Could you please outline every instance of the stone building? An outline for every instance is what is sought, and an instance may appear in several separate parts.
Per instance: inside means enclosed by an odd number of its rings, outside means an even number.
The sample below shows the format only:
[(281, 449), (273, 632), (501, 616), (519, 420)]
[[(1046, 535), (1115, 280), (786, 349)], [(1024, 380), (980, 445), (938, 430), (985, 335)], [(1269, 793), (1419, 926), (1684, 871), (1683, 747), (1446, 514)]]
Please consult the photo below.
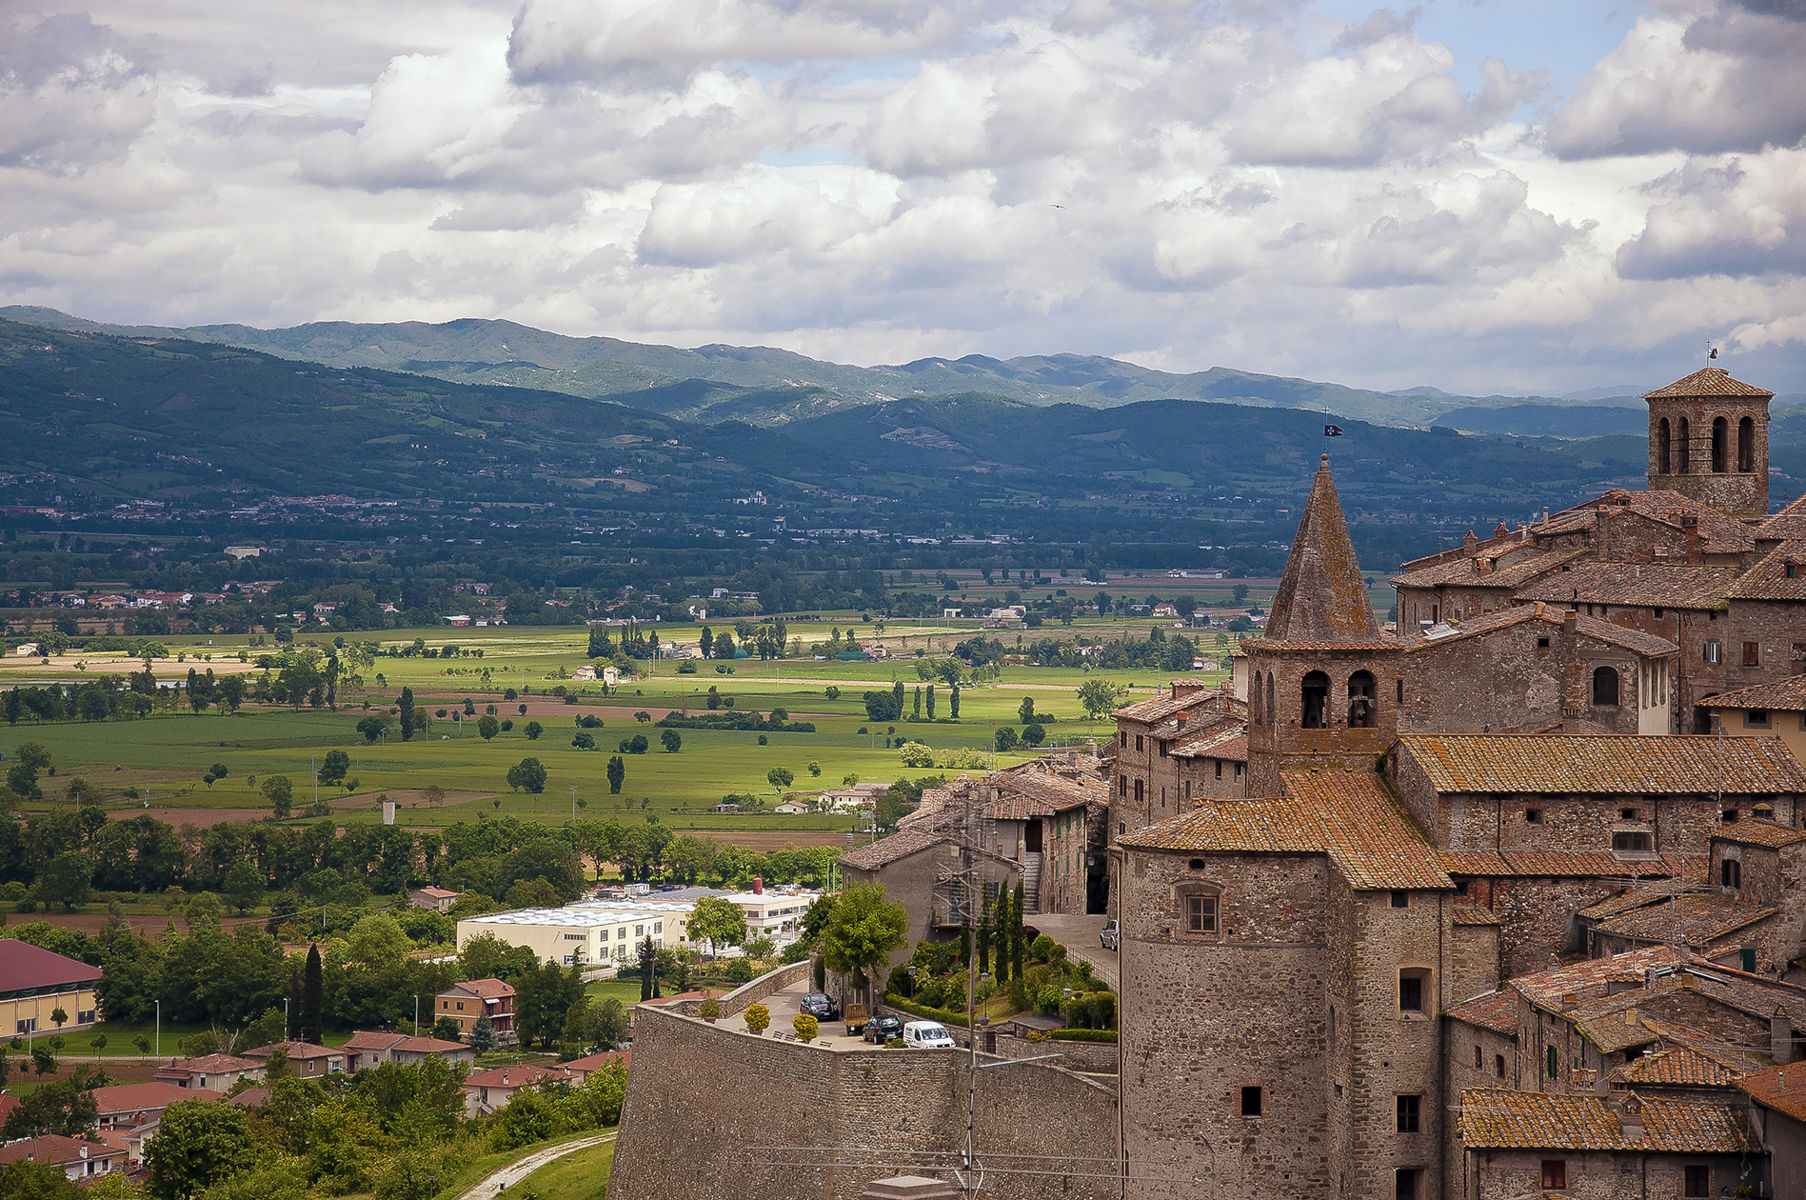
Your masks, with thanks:
[[(1538, 1188), (1566, 1195), (1625, 1196), (1625, 1170), (1663, 1180), (1660, 1194), (1763, 1178), (1762, 1154), (1725, 1091), (1795, 999), (1752, 1013), (1756, 970), (1782, 970), (1803, 947), (1786, 893), (1800, 888), (1806, 770), (1775, 737), (1684, 736), (1715, 692), (1785, 678), (1806, 617), (1793, 592), (1791, 539), (1806, 535), (1806, 511), (1765, 519), (1766, 484), (1748, 464), (1766, 461), (1766, 395), (1709, 370), (1651, 395), (1652, 430), (1670, 429), (1669, 457), (1652, 454), (1652, 491), (1622, 492), (1408, 566), (1399, 583), (1400, 635), (1379, 628), (1349, 540), (1326, 456), (1315, 478), (1265, 631), (1242, 644), (1247, 760), (1241, 790), (1206, 792), (1172, 752), (1181, 738), (1233, 737), (1237, 710), (1186, 687), (1119, 712), (1108, 827), (1121, 946), (1121, 1087), (1129, 1174), (1150, 1163), (1137, 1197), (1196, 1194), (1152, 1179), (1156, 1160), (1173, 1176), (1207, 1178), (1222, 1194), (1385, 1199), (1529, 1195)], [(1544, 1009), (1550, 970), (1596, 975), (1599, 996), (1577, 1016), (1565, 991)], [(1658, 960), (1681, 973), (1658, 987), (1642, 973)], [(1559, 965), (1609, 950), (1625, 952), (1576, 967)]]

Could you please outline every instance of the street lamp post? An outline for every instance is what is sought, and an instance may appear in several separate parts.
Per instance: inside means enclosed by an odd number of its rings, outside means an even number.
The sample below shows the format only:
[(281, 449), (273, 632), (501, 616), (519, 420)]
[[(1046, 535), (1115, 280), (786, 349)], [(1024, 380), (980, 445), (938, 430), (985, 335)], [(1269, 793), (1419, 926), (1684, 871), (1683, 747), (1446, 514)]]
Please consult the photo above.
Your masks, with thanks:
[(159, 998), (156, 1002), (156, 1053), (159, 1058), (161, 1057), (160, 1039), (161, 1012), (161, 1002)]

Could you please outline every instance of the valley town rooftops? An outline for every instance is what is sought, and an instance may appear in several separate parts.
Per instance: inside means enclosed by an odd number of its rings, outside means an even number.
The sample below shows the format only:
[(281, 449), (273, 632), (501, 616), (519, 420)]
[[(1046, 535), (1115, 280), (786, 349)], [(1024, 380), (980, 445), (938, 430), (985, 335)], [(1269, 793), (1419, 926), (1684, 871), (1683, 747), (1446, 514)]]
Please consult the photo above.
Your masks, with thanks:
[[(1582, 1151), (1634, 1151), (1679, 1153), (1753, 1153), (1761, 1149), (1737, 1111), (1722, 1105), (1631, 1093), (1624, 1100), (1622, 1113), (1598, 1095), (1564, 1095), (1487, 1088), (1461, 1090), (1460, 1135), (1469, 1150), (1504, 1149), (1552, 1149)], [(1641, 1128), (1625, 1119), (1640, 1109)]]
[(1196, 801), (1190, 811), (1119, 838), (1122, 846), (1171, 851), (1328, 854), (1355, 889), (1441, 889), (1454, 887), (1434, 852), (1376, 775), (1334, 772), (1282, 775), (1287, 795), (1244, 800), (1208, 799)]
[(1432, 786), (1442, 793), (1551, 794), (1707, 794), (1767, 795), (1806, 791), (1806, 772), (1778, 738), (1758, 737), (1591, 735), (1405, 735), (1396, 748), (1427, 775)]
[(1510, 989), (1501, 989), (1466, 1001), (1451, 1008), (1447, 1014), (1450, 1018), (1505, 1034), (1512, 1034), (1516, 1032), (1519, 995)]
[(1419, 653), (1465, 638), (1530, 622), (1537, 622), (1554, 627), (1562, 626), (1568, 617), (1573, 616), (1576, 631), (1585, 636), (1630, 650), (1645, 657), (1662, 657), (1677, 654), (1679, 649), (1674, 643), (1658, 636), (1618, 625), (1600, 618), (1577, 614), (1538, 602), (1533, 604), (1513, 606), (1475, 617), (1449, 623), (1448, 632), (1433, 632), (1407, 646), (1407, 653)]
[(1737, 1086), (1758, 1103), (1781, 1112), (1798, 1121), (1806, 1122), (1806, 1063), (1795, 1062), (1748, 1075), (1737, 1081)]
[(1734, 1085), (1743, 1072), (1699, 1049), (1685, 1046), (1670, 1046), (1635, 1057), (1610, 1073), (1611, 1082), (1632, 1085), (1726, 1087)]

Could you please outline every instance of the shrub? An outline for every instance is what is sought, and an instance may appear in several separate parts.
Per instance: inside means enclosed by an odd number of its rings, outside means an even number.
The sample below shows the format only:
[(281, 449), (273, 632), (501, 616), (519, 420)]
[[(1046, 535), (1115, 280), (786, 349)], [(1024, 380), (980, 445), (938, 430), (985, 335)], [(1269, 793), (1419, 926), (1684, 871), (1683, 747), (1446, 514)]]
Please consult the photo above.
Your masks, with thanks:
[(1039, 1015), (1053, 1015), (1060, 1012), (1063, 1002), (1063, 989), (1055, 984), (1047, 984), (1038, 991), (1035, 998), (1035, 1012)]
[(770, 1026), (770, 1016), (769, 1009), (761, 1003), (754, 1003), (744, 1011), (743, 1018), (749, 1030), (755, 1034), (761, 1034)]
[(1118, 1004), (1116, 994), (1106, 991), (1095, 993), (1092, 997), (1091, 1006), (1094, 1025), (1101, 1030), (1115, 1030)]
[(1048, 935), (1043, 934), (1035, 937), (1031, 943), (1029, 949), (1030, 957), (1040, 962), (1051, 962), (1056, 944)]
[(698, 1010), (698, 1015), (707, 1021), (713, 1022), (721, 1016), (721, 1007), (718, 999), (711, 996), (702, 1001)]
[(1048, 1036), (1053, 1039), (1091, 1042), (1114, 1043), (1118, 1041), (1118, 1032), (1112, 1029), (1078, 1029), (1068, 1028), (1054, 1030)]
[(793, 1020), (793, 1027), (798, 1040), (804, 1042), (812, 1041), (817, 1035), (819, 1030), (819, 1021), (812, 1015), (799, 1013)]
[(697, 667), (695, 663), (691, 662), (681, 662), (678, 667), (678, 674), (683, 674), (692, 675), (697, 673)]

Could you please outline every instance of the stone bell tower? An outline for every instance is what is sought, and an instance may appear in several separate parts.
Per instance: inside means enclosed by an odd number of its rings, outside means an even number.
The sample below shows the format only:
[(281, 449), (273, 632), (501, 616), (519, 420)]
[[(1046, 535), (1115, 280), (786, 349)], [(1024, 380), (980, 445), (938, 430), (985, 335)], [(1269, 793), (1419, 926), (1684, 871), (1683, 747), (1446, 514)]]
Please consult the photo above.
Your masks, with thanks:
[(1649, 406), (1649, 489), (1677, 492), (1732, 517), (1760, 521), (1769, 516), (1769, 464), (1767, 428), (1773, 392), (1734, 380), (1724, 369), (1710, 366), (1644, 396)]
[(1281, 772), (1311, 768), (1368, 772), (1396, 738), (1402, 690), (1402, 645), (1379, 629), (1347, 530), (1327, 458), (1323, 456), (1263, 635), (1242, 643), (1249, 667), (1248, 796), (1278, 795)]

